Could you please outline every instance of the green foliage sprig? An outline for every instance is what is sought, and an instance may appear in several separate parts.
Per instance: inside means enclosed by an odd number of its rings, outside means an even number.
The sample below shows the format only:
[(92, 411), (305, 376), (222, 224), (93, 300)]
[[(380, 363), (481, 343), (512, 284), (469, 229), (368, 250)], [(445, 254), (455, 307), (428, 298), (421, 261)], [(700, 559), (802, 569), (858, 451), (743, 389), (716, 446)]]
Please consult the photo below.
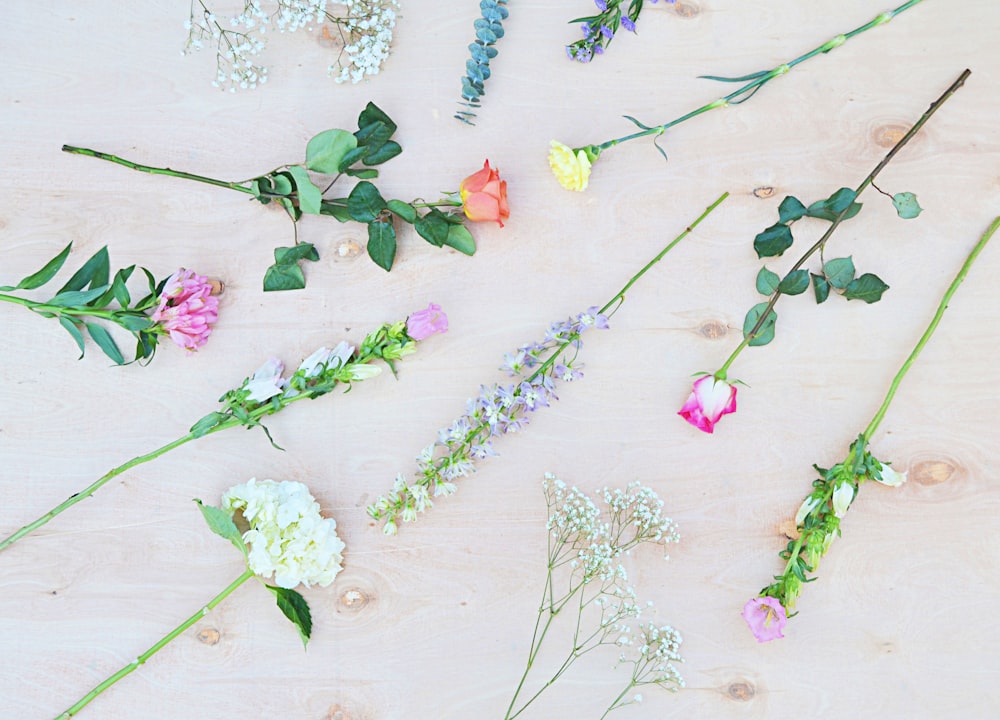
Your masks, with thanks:
[[(338, 129), (325, 130), (308, 141), (304, 163), (283, 165), (270, 172), (244, 181), (232, 182), (169, 169), (141, 165), (104, 152), (64, 145), (63, 151), (109, 161), (138, 171), (196, 181), (251, 195), (262, 204), (278, 203), (295, 224), (305, 215), (330, 216), (341, 222), (360, 222), (368, 227), (368, 254), (375, 263), (387, 271), (392, 269), (397, 247), (394, 217), (414, 225), (418, 234), (436, 247), (449, 246), (467, 255), (475, 254), (475, 243), (460, 212), (462, 202), (455, 192), (437, 202), (385, 200), (370, 180), (379, 176), (376, 167), (399, 155), (403, 149), (392, 138), (398, 126), (379, 108), (371, 101), (358, 117), (358, 130), (354, 132)], [(298, 242), (297, 231), (294, 246), (274, 249), (275, 263), (265, 272), (264, 291), (300, 289), (307, 283), (300, 263), (320, 259), (314, 243)], [(345, 175), (361, 180), (346, 197), (328, 198), (324, 194)], [(323, 189), (313, 180), (312, 175), (328, 176)]]
[(491, 76), (490, 61), (497, 56), (498, 51), (494, 46), (497, 41), (504, 36), (502, 21), (508, 18), (507, 0), (480, 0), (481, 17), (474, 21), (476, 40), (468, 46), (471, 56), (466, 62), (466, 74), (461, 78), (462, 88), (461, 95), (464, 101), (459, 104), (471, 109), (457, 111), (454, 118), (473, 126), (471, 119), (477, 115), (472, 111), (481, 108), (480, 98), (485, 94), (485, 81)]

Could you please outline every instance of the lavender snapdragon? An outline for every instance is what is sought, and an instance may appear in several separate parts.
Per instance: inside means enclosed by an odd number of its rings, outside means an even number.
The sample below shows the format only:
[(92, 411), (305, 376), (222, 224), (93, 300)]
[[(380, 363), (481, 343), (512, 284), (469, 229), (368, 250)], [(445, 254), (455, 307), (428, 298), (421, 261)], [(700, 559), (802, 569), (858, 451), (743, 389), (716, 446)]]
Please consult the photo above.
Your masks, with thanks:
[[(372, 518), (385, 521), (383, 529), (386, 534), (395, 534), (398, 521), (412, 522), (433, 503), (432, 497), (448, 496), (456, 491), (455, 480), (474, 473), (476, 462), (498, 454), (493, 445), (495, 438), (520, 431), (528, 424), (532, 413), (558, 399), (556, 392), (557, 381), (570, 382), (584, 377), (576, 356), (582, 346), (581, 335), (592, 328), (605, 329), (609, 327), (607, 317), (595, 306), (564, 321), (551, 323), (542, 341), (522, 345), (515, 352), (505, 354), (501, 368), (518, 381), (505, 384), (482, 385), (478, 397), (467, 400), (466, 413), (438, 432), (438, 439), (423, 449), (417, 457), (418, 470), (414, 484), (408, 484), (402, 474), (398, 475), (391, 491), (366, 509)], [(572, 348), (572, 357), (566, 352)]]

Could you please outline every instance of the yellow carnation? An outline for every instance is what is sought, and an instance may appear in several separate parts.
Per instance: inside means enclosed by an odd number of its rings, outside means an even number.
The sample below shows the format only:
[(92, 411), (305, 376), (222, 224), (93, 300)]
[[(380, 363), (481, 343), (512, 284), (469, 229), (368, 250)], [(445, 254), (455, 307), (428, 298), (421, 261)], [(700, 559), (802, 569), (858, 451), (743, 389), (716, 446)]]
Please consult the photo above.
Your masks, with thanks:
[(575, 151), (567, 146), (553, 139), (549, 155), (549, 164), (558, 181), (565, 189), (575, 191), (582, 191), (586, 189), (591, 171), (591, 160), (583, 149)]

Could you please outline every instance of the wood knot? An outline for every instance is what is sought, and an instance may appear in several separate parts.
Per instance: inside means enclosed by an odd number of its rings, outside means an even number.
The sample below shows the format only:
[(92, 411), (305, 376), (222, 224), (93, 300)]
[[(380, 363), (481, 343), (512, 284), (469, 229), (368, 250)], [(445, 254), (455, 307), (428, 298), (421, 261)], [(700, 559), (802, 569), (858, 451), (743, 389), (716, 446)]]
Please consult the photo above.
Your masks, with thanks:
[(729, 699), (739, 702), (747, 702), (753, 699), (756, 693), (754, 686), (750, 682), (743, 680), (730, 683), (726, 688), (725, 693)]
[(675, 13), (678, 15), (685, 18), (690, 18), (699, 14), (700, 10), (698, 6), (692, 3), (678, 2), (674, 4)]
[(197, 633), (197, 637), (198, 641), (209, 646), (213, 646), (219, 643), (221, 636), (220, 631), (215, 628), (210, 627), (208, 628), (204, 628)]
[(334, 704), (329, 710), (326, 716), (325, 720), (351, 720), (352, 717), (347, 710), (338, 704)]
[(718, 321), (712, 320), (704, 323), (698, 328), (698, 332), (704, 337), (713, 340), (721, 338), (727, 334), (728, 330), (727, 326)]
[(368, 594), (356, 587), (352, 587), (343, 592), (339, 599), (340, 604), (343, 609), (351, 612), (355, 612), (359, 611), (368, 605), (370, 601)]
[(921, 485), (935, 485), (945, 482), (950, 479), (957, 469), (953, 464), (943, 460), (927, 460), (915, 464), (910, 471), (909, 479)]
[(754, 189), (752, 193), (756, 198), (765, 199), (774, 196), (775, 192), (775, 188), (771, 186), (762, 186)]
[(352, 259), (360, 255), (363, 250), (362, 246), (354, 240), (346, 240), (341, 242), (336, 246), (335, 250), (338, 257)]
[(908, 129), (904, 126), (895, 124), (886, 124), (875, 129), (873, 134), (875, 143), (881, 147), (890, 148), (897, 144), (906, 133)]

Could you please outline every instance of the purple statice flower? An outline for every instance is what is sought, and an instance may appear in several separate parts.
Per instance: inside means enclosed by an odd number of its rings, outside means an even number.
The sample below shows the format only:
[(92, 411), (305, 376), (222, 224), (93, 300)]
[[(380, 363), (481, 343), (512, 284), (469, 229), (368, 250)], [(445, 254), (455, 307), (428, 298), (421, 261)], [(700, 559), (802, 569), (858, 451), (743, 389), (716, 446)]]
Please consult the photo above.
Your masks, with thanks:
[(599, 45), (595, 45), (593, 49), (595, 54), (600, 55), (604, 53), (604, 49), (603, 46)]
[(612, 39), (614, 34), (611, 28), (605, 24), (600, 25), (600, 31), (603, 36), (609, 40)]
[(623, 28), (627, 31), (631, 32), (635, 32), (636, 28), (634, 21), (630, 17), (624, 16), (621, 20), (621, 24)]
[(594, 0), (596, 6), (602, 13), (607, 11), (608, 8), (606, 0)]

